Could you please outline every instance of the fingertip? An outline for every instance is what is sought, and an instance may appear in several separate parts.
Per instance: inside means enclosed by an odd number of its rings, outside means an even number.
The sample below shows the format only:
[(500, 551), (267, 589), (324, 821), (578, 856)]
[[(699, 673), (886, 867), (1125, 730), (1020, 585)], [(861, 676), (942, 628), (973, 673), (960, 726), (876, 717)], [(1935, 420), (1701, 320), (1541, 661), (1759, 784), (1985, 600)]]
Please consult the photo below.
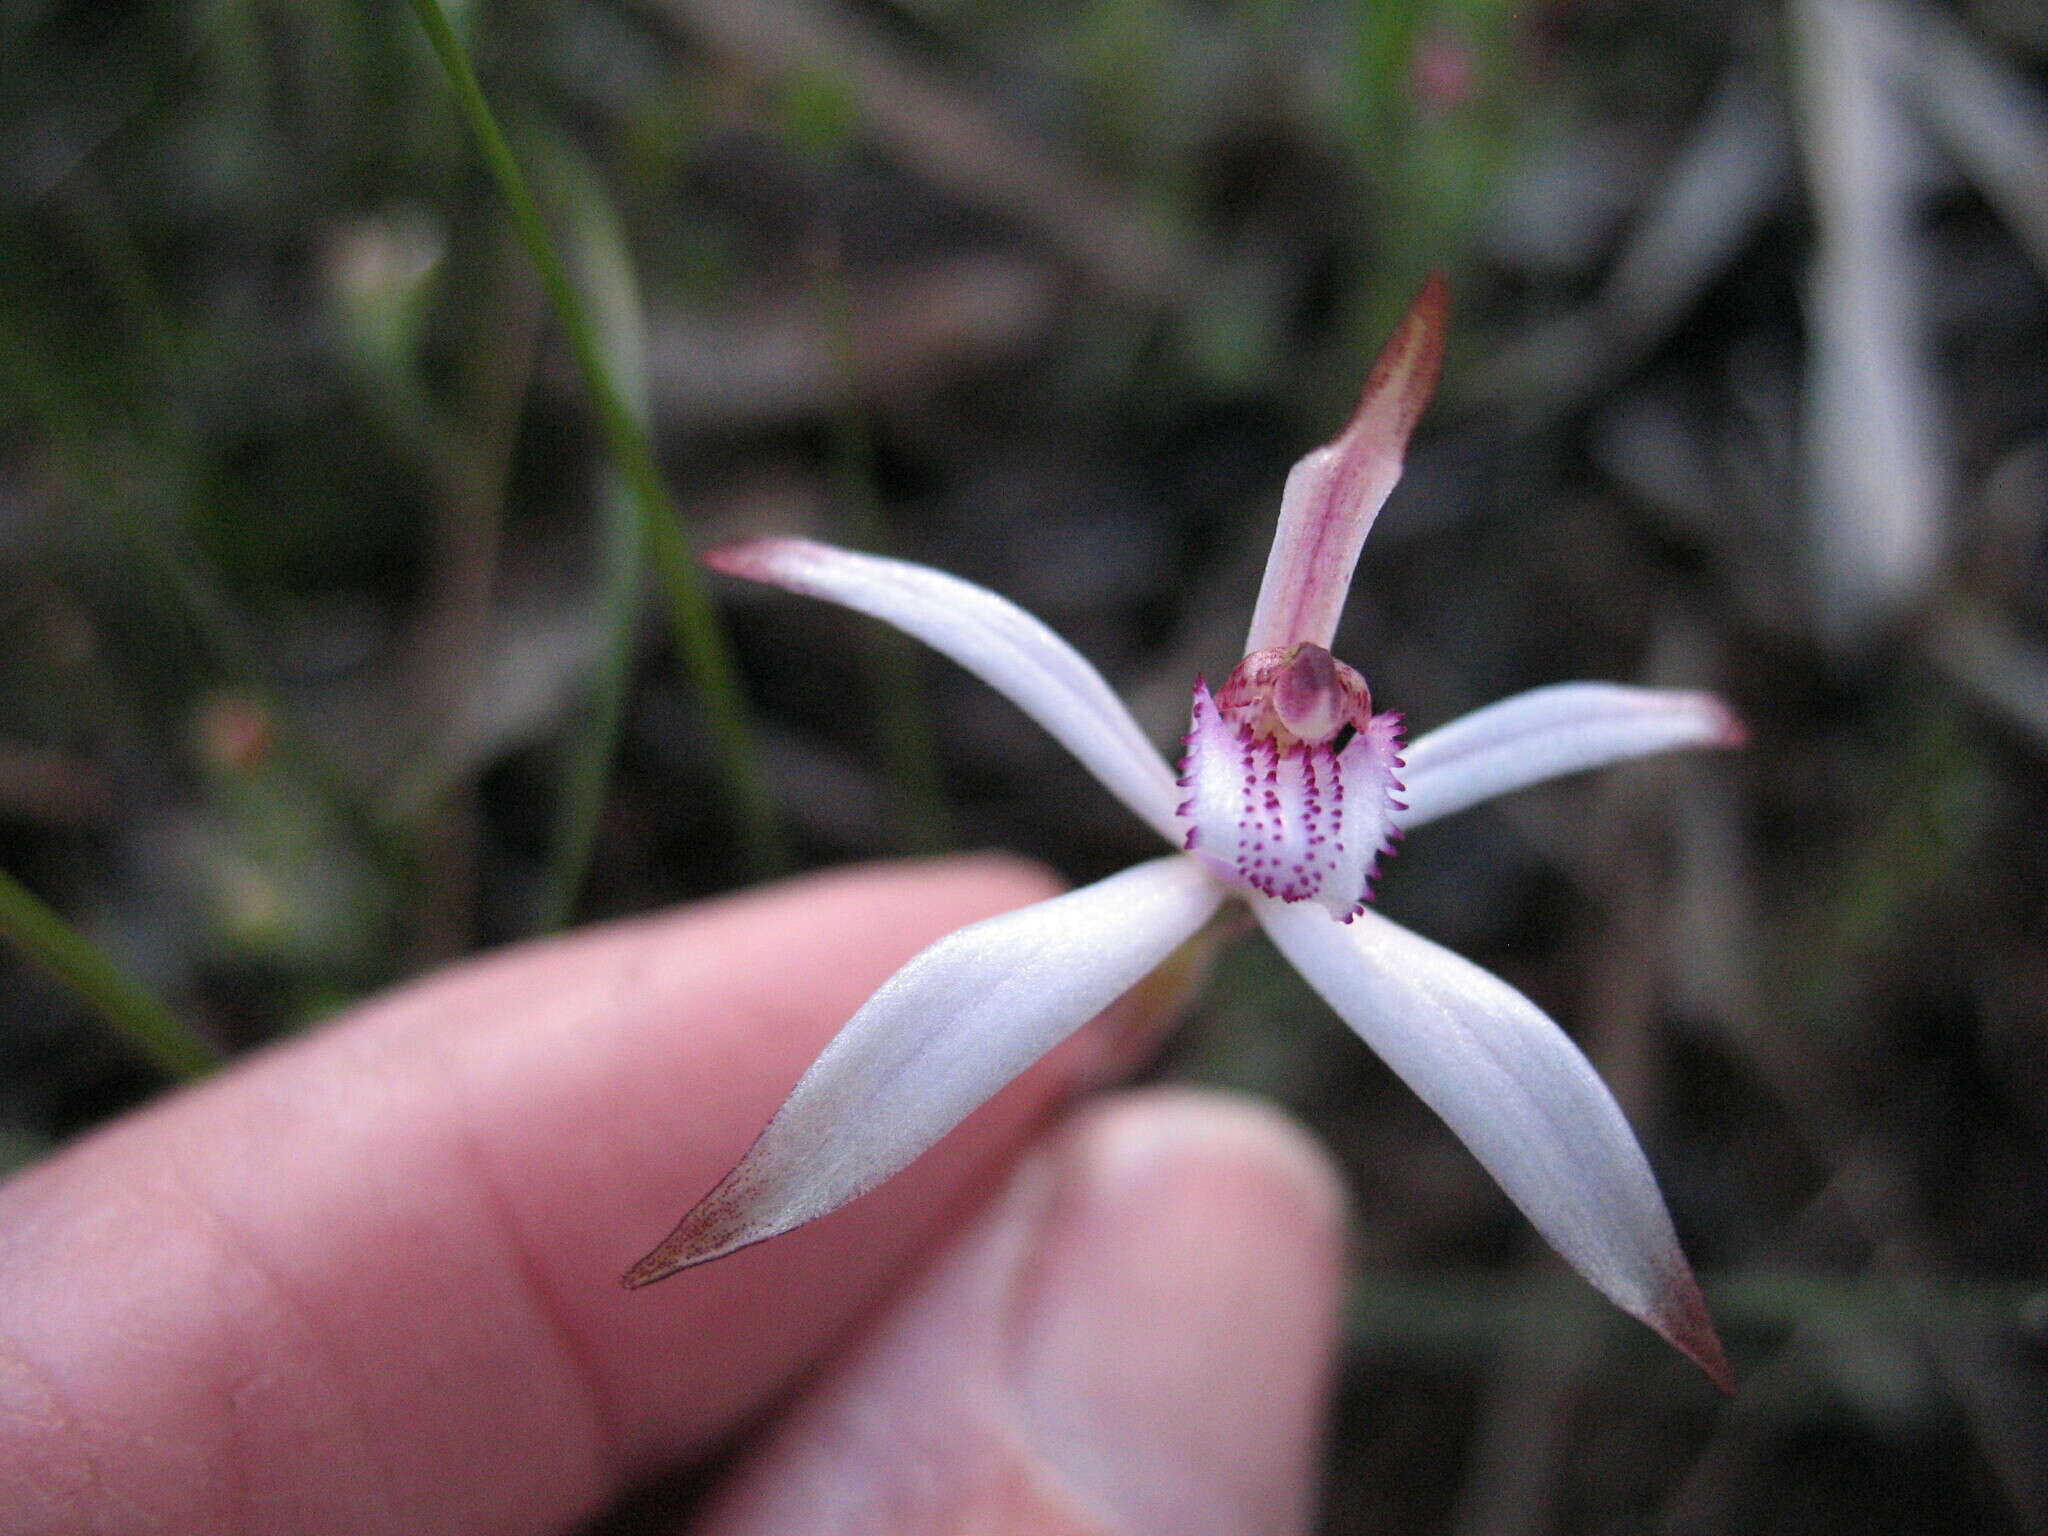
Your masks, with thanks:
[(1345, 1197), (1327, 1156), (1275, 1111), (1222, 1094), (1178, 1089), (1128, 1092), (1082, 1108), (1019, 1166), (1003, 1193), (772, 1435), (715, 1502), (704, 1536), (759, 1536), (804, 1529), (1071, 1531), (1113, 1529), (1137, 1536), (1239, 1536), (1305, 1527), (1334, 1351)]
[(1269, 1102), (1204, 1088), (1172, 1085), (1137, 1089), (1080, 1108), (1065, 1129), (1073, 1157), (1105, 1191), (1124, 1190), (1126, 1198), (1141, 1198), (1148, 1179), (1180, 1187), (1205, 1204), (1230, 1198), (1259, 1208), (1250, 1218), (1266, 1222), (1277, 1212), (1304, 1231), (1342, 1232), (1349, 1200), (1341, 1174), (1326, 1149), (1302, 1126)]
[(1269, 1106), (1211, 1091), (1164, 1089), (1125, 1095), (1081, 1112), (1067, 1134), (1065, 1181), (1015, 1316), (1011, 1365), (1025, 1439), (1081, 1504), (1107, 1514), (1114, 1529), (1173, 1536), (1235, 1536), (1305, 1525), (1335, 1349), (1346, 1207), (1344, 1187), (1328, 1156), (1306, 1133)]

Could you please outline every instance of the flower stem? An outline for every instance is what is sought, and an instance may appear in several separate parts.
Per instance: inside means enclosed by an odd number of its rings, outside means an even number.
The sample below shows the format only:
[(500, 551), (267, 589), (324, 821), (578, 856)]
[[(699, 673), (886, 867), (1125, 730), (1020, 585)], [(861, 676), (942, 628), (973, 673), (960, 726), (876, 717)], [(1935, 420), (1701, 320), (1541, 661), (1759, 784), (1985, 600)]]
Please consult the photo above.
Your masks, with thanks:
[(750, 865), (757, 876), (769, 876), (788, 866), (781, 833), (760, 766), (759, 753), (722, 628), (713, 609), (689, 539), (664, 486), (649, 436), (630, 411), (606, 364), (593, 323), (549, 235), (524, 176), (488, 104), (440, 0), (413, 0), (413, 7), (448, 78), (461, 111), (506, 204), (567, 339), (615, 463), (637, 513), (646, 547), (666, 596), (669, 617), (686, 669), (697, 688), (731, 809)]
[(164, 1072), (177, 1079), (195, 1078), (219, 1062), (220, 1052), (113, 964), (103, 953), (53, 909), (4, 871), (0, 871), (0, 935), (30, 962), (44, 970), (102, 1016)]

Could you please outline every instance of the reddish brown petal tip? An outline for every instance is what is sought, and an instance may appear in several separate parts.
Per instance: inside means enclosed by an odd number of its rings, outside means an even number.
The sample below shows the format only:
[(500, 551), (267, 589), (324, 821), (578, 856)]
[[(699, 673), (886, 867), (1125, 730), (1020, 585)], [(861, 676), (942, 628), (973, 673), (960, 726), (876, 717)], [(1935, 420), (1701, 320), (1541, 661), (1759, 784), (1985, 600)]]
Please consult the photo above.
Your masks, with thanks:
[(742, 1236), (742, 1198), (729, 1177), (689, 1211), (667, 1237), (623, 1275), (620, 1282), (628, 1291), (645, 1287), (688, 1269), (736, 1251), (769, 1234)]
[(1666, 1289), (1666, 1306), (1657, 1314), (1643, 1319), (1664, 1339), (1694, 1363), (1723, 1394), (1734, 1396), (1735, 1380), (1696, 1280), (1688, 1269), (1671, 1278)]
[(1440, 270), (1432, 270), (1384, 345), (1361, 392), (1359, 401), (1344, 435), (1364, 429), (1403, 448), (1440, 380), (1448, 323), (1449, 299), (1447, 282)]

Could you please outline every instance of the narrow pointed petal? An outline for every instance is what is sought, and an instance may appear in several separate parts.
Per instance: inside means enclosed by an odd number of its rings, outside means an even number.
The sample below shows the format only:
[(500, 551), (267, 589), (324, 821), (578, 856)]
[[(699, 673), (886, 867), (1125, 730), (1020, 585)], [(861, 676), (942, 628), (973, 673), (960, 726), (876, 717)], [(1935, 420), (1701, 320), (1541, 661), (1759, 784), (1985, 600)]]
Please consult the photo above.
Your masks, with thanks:
[(1366, 534), (1401, 475), (1407, 443), (1440, 374), (1448, 307), (1447, 290), (1440, 274), (1431, 274), (1381, 352), (1349, 423), (1335, 440), (1304, 457), (1291, 472), (1284, 491), (1278, 525), (1245, 647), (1247, 653), (1305, 642), (1330, 646)]
[(1255, 898), (1253, 910), (1275, 944), (1337, 1012), (1447, 1123), (1559, 1253), (1616, 1305), (1656, 1330), (1725, 1389), (1729, 1380), (1725, 1359), (1649, 1166), (1618, 1106), (1577, 1046), (1542, 1012), (1499, 978), (1370, 911), (1348, 925), (1333, 924), (1322, 913)]
[(918, 564), (861, 554), (802, 539), (768, 538), (728, 546), (703, 556), (713, 569), (841, 604), (889, 623), (931, 646), (996, 689), (1047, 730), (1124, 803), (1168, 839), (1177, 843), (1173, 774), (1098, 671), (1034, 616), (984, 588)]
[(1223, 899), (1223, 892), (1191, 858), (1174, 856), (1140, 865), (1087, 888), (961, 929), (919, 954), (869, 999), (808, 1070), (741, 1162), (624, 1280), (636, 1287), (773, 1236), (835, 1210), (901, 1171), (1024, 1069), (1130, 989), (1199, 929)]
[(1472, 805), (1562, 775), (1680, 748), (1741, 746), (1747, 737), (1741, 722), (1722, 700), (1703, 692), (1650, 689), (1603, 683), (1572, 683), (1539, 688), (1487, 706), (1417, 739), (1404, 750), (1405, 809), (1396, 812), (1396, 823), (1405, 831)]

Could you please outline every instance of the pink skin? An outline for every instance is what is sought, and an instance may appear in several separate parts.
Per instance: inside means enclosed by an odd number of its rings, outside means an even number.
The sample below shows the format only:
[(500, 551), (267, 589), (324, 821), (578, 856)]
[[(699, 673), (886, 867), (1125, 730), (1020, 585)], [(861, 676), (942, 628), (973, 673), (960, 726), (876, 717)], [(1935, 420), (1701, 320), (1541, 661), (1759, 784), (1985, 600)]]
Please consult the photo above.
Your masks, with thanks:
[[(715, 1445), (759, 1413), (873, 1308), (1116, 1041), (1093, 1025), (998, 1096), (910, 1171), (834, 1218), (645, 1296), (617, 1285), (638, 1237), (723, 1173), (851, 1009), (910, 954), (953, 927), (1047, 895), (1044, 876), (1012, 861), (984, 859), (835, 874), (510, 952), (421, 983), (120, 1122), (0, 1188), (0, 1529), (43, 1532), (539, 1532), (568, 1528), (637, 1476)], [(1237, 1211), (1238, 1243), (1258, 1247), (1257, 1213)]]

